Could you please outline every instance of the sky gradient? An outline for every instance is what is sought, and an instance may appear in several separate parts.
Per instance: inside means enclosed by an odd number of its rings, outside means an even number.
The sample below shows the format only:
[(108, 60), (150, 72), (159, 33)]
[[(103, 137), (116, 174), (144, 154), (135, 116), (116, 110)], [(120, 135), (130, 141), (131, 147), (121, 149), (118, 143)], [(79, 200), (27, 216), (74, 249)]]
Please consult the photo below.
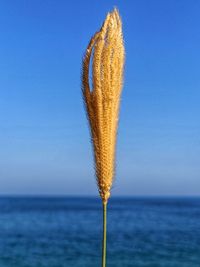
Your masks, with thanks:
[(0, 194), (20, 194), (97, 195), (93, 166), (93, 160), (88, 127), (81, 97), (80, 78), (82, 56), (91, 36), (99, 29), (108, 11), (117, 6), (122, 17), (126, 52), (125, 80), (121, 104), (120, 121), (118, 135), (116, 180), (113, 189), (113, 195), (200, 195), (200, 29), (200, 1), (173, 0), (163, 1), (156, 0), (118, 1), (63, 1), (43, 0), (11, 1), (2, 0), (0, 4), (0, 171)]

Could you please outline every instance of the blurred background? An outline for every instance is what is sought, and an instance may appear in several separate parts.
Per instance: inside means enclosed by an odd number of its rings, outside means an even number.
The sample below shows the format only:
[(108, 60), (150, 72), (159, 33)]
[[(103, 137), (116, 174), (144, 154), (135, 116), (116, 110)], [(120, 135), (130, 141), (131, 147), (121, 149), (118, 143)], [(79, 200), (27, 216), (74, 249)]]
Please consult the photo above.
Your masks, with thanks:
[(200, 104), (200, 80), (199, 76), (200, 62), (200, 32), (199, 1), (174, 0), (162, 1), (155, 0), (125, 1), (72, 1), (34, 0), (8, 1), (2, 0), (0, 4), (0, 193), (0, 267), (57, 266), (99, 266), (101, 251), (101, 204), (98, 196), (93, 167), (93, 160), (88, 127), (81, 94), (81, 63), (84, 52), (91, 37), (100, 27), (107, 13), (117, 6), (122, 17), (126, 54), (125, 79), (122, 97), (117, 149), (116, 179), (112, 192), (113, 199), (110, 203), (108, 247), (108, 266), (197, 267), (200, 261), (199, 239), (200, 197)]
[(0, 162), (0, 194), (50, 194), (97, 195), (94, 177), (91, 148), (88, 128), (82, 102), (80, 84), (81, 62), (84, 52), (91, 37), (100, 27), (108, 11), (117, 6), (122, 17), (126, 52), (125, 83), (122, 98), (117, 153), (117, 164), (116, 181), (113, 191), (113, 195), (199, 195), (200, 181), (199, 177), (200, 167), (200, 124), (199, 120), (200, 108), (200, 81), (199, 77), (200, 61), (200, 32), (199, 1), (133, 1), (129, 2), (117, 1), (34, 1), (0, 1), (0, 25), (1, 29), (0, 42)]

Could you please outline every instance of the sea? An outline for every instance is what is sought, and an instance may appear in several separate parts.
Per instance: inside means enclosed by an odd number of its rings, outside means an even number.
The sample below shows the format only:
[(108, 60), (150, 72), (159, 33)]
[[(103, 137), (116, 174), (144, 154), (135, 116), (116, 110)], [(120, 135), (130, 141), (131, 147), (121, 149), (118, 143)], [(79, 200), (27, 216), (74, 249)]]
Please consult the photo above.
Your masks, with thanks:
[[(0, 267), (101, 267), (102, 212), (102, 206), (99, 198), (89, 197), (13, 197), (0, 197)], [(190, 197), (112, 197), (109, 202), (108, 207), (107, 240), (107, 267), (200, 267), (200, 198)]]

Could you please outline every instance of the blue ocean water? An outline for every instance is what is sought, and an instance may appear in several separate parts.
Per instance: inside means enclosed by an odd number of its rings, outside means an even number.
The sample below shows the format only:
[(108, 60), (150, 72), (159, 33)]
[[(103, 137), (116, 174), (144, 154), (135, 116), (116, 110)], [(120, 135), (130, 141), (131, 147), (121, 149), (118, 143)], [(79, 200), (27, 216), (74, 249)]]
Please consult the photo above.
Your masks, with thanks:
[[(70, 266), (77, 267), (90, 267), (101, 266), (101, 246), (102, 216), (100, 199), (94, 198), (83, 198), (11, 197), (0, 197), (0, 267), (66, 267)], [(108, 208), (108, 236), (107, 267), (121, 267), (200, 267), (200, 198), (117, 198), (111, 197)]]

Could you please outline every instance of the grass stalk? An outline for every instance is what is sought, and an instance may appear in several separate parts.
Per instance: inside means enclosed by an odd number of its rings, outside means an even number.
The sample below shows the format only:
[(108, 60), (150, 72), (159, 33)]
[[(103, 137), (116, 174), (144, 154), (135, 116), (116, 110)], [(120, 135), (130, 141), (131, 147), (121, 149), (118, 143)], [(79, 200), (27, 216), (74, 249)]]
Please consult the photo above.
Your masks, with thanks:
[(107, 202), (103, 202), (103, 232), (102, 247), (102, 267), (106, 267), (106, 253), (107, 237)]

